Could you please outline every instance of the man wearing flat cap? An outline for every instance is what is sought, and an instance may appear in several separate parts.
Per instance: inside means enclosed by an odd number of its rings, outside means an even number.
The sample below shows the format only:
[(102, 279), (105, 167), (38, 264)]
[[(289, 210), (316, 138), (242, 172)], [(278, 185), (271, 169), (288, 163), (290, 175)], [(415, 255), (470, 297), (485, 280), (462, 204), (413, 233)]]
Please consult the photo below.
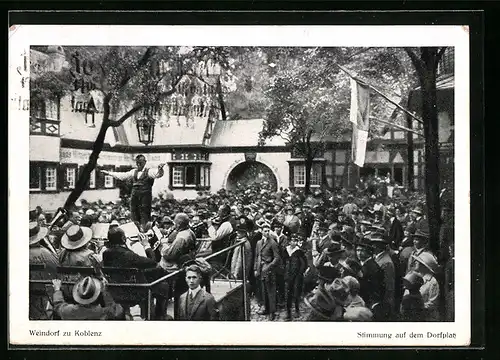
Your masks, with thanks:
[(384, 275), (384, 281), (385, 287), (383, 304), (386, 308), (386, 320), (391, 320), (395, 310), (396, 284), (396, 270), (388, 250), (388, 243), (385, 237), (379, 234), (375, 233), (370, 236), (370, 242), (374, 249), (374, 259), (375, 261), (383, 271)]
[(361, 268), (359, 276), (357, 278), (360, 284), (360, 290), (359, 294), (365, 302), (366, 306), (374, 312), (375, 322), (383, 317), (375, 311), (376, 305), (381, 304), (383, 300), (385, 291), (384, 272), (373, 258), (374, 248), (368, 243), (367, 238), (363, 238), (356, 246), (356, 253), (360, 262)]

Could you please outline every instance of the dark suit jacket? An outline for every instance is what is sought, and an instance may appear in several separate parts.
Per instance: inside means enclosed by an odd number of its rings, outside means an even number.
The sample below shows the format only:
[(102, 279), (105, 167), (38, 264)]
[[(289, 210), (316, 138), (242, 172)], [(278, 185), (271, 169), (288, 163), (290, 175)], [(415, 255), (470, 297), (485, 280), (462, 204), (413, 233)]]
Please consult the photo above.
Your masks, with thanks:
[(362, 276), (358, 278), (360, 285), (360, 290), (359, 294), (368, 306), (366, 307), (371, 307), (374, 303), (379, 303), (383, 300), (385, 288), (384, 279), (384, 272), (373, 259), (368, 259), (363, 265), (361, 269)]
[(387, 221), (388, 238), (390, 242), (396, 249), (400, 246), (401, 242), (404, 237), (404, 231), (402, 226), (399, 220), (395, 217), (394, 220), (391, 225), (389, 218)]
[(214, 297), (203, 289), (200, 289), (193, 300), (194, 302), (190, 313), (188, 313), (188, 297), (189, 291), (182, 294), (179, 299), (179, 311), (178, 320), (185, 321), (204, 321), (217, 320), (217, 316), (216, 305)]
[(264, 245), (263, 238), (257, 242), (254, 265), (254, 270), (257, 271), (257, 277), (265, 277), (269, 274), (275, 273), (276, 269), (280, 263), (280, 257), (278, 244), (271, 238), (269, 238)]
[(119, 246), (117, 247), (111, 247), (105, 250), (103, 254), (103, 266), (108, 267), (131, 268), (144, 269), (157, 268), (157, 263), (152, 259), (138, 255), (129, 249)]
[(294, 279), (303, 275), (307, 267), (307, 260), (305, 255), (302, 249), (300, 249), (293, 252), (290, 256), (285, 249), (284, 255), (285, 269), (285, 281), (293, 281)]

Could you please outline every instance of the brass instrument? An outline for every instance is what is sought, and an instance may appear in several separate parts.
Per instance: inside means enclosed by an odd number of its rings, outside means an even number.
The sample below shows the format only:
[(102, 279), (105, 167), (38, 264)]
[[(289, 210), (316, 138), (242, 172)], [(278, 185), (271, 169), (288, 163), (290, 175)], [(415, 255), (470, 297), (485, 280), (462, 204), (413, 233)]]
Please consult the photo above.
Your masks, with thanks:
[(206, 227), (207, 223), (205, 222), (216, 220), (214, 219), (218, 218), (218, 215), (214, 216), (208, 219), (204, 220), (201, 222), (195, 225), (189, 227), (193, 230), (194, 229), (196, 229), (200, 227), (200, 226), (205, 225)]

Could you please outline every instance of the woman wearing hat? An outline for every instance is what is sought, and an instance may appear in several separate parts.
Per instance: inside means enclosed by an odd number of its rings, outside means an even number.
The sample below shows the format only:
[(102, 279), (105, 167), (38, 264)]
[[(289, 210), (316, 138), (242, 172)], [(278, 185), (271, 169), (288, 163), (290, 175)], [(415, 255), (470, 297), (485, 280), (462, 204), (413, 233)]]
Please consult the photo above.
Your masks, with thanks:
[(287, 205), (285, 208), (286, 213), (284, 221), (284, 225), (288, 227), (292, 233), (296, 233), (298, 232), (301, 225), (300, 219), (297, 215), (298, 213), (294, 211), (293, 207), (291, 205)]
[(74, 285), (72, 294), (75, 304), (70, 304), (65, 301), (61, 288), (61, 279), (55, 279), (52, 280), (54, 290), (53, 297), (54, 312), (63, 320), (125, 320), (125, 312), (123, 308), (120, 304), (115, 303), (112, 297), (106, 289), (106, 283), (94, 277), (87, 276)]
[(284, 280), (286, 284), (286, 297), (287, 321), (291, 320), (292, 316), (291, 313), (292, 299), (295, 304), (295, 315), (299, 317), (299, 302), (301, 298), (303, 286), (304, 274), (308, 266), (307, 259), (303, 250), (298, 246), (300, 235), (296, 234), (292, 234), (283, 254), (283, 261), (285, 265), (284, 274)]
[(93, 266), (94, 263), (98, 261), (93, 251), (88, 248), (88, 244), (92, 238), (92, 231), (90, 228), (77, 225), (71, 225), (66, 231), (61, 240), (61, 246), (63, 248), (59, 254), (59, 262), (61, 266)]
[(420, 289), (426, 313), (426, 321), (440, 321), (439, 312), (439, 302), (440, 292), (439, 285), (435, 277), (435, 275), (438, 270), (438, 264), (436, 258), (430, 253), (424, 252), (417, 256), (412, 255), (417, 262), (417, 265), (415, 271), (421, 274), (424, 282)]

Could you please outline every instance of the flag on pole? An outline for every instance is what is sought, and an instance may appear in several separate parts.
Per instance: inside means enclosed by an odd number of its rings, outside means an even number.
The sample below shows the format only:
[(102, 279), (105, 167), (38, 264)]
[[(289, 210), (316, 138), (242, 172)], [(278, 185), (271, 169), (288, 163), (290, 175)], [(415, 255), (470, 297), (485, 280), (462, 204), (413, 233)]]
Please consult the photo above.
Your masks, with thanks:
[(351, 90), (350, 120), (353, 124), (352, 143), (351, 154), (353, 162), (360, 167), (363, 167), (365, 159), (366, 145), (368, 137), (370, 105), (370, 87), (360, 83), (352, 78), (350, 80)]

